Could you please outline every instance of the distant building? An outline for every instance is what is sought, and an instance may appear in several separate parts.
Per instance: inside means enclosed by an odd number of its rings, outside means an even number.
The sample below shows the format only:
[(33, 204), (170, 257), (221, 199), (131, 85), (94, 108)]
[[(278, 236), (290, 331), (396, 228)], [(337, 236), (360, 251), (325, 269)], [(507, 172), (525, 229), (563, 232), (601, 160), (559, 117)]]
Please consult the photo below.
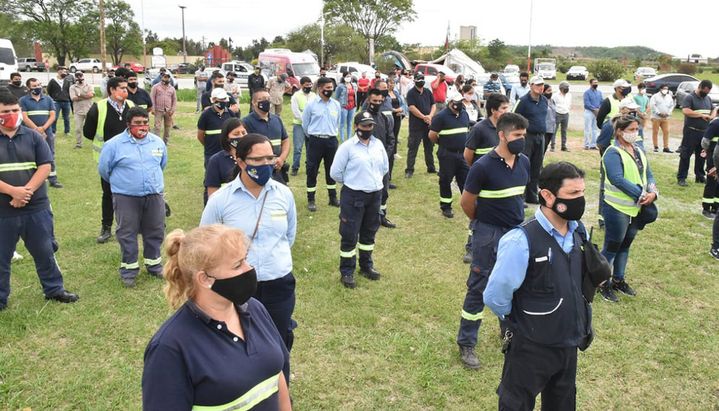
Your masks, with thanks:
[(459, 38), (460, 40), (464, 40), (475, 41), (477, 38), (477, 27), (475, 26), (460, 26), (460, 33)]
[(701, 64), (708, 64), (708, 58), (704, 57), (703, 57), (699, 54), (691, 54), (687, 57), (686, 61), (690, 63)]

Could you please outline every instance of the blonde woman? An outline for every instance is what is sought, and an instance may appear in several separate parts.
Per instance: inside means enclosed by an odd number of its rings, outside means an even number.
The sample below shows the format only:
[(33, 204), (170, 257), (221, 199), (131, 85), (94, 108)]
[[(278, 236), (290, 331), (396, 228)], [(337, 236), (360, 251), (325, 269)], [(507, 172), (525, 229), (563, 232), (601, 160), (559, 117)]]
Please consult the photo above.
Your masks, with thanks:
[(187, 234), (178, 229), (169, 234), (164, 242), (167, 259), (163, 274), (166, 281), (165, 294), (171, 306), (178, 309), (160, 328), (146, 347), (142, 383), (144, 410), (236, 409), (291, 410), (287, 378), (289, 374), (289, 355), (272, 320), (260, 302), (252, 298), (257, 286), (256, 271), (247, 263), (248, 240), (242, 231), (221, 225), (211, 225), (192, 229)]

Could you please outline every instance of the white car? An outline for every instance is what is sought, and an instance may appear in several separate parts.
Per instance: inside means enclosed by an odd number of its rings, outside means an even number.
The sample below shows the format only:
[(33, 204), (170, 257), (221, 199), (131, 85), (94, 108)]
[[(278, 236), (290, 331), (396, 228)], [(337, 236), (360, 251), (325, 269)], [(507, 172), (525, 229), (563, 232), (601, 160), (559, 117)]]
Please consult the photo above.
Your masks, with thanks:
[(652, 77), (655, 77), (657, 74), (656, 70), (650, 67), (638, 67), (635, 72), (634, 74), (635, 80), (641, 81), (641, 80)]
[(70, 64), (69, 69), (70, 72), (75, 73), (76, 71), (97, 73), (101, 71), (102, 63), (99, 59), (89, 58), (83, 58), (85, 59), (80, 59), (76, 62)]
[(571, 66), (569, 70), (567, 71), (566, 76), (567, 80), (587, 80), (588, 74), (589, 74), (587, 68), (584, 66)]
[(520, 71), (519, 67), (517, 65), (509, 64), (507, 65), (506, 65), (503, 71), (504, 74), (514, 74), (519, 75)]
[[(371, 80), (375, 75), (375, 69), (368, 65), (356, 62), (347, 62), (343, 63), (339, 63), (331, 70), (326, 75), (339, 83), (342, 72), (349, 73), (355, 82), (361, 77), (362, 73), (366, 73), (367, 78)], [(381, 74), (381, 78), (386, 79), (388, 78), (385, 74)]]

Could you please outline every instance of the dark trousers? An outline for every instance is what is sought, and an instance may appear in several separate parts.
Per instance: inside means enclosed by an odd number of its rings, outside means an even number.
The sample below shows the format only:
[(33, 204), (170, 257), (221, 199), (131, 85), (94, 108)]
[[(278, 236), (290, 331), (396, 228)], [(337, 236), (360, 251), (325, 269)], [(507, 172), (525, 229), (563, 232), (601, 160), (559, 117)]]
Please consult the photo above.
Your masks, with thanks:
[(308, 201), (315, 201), (316, 188), (320, 162), (323, 162), (324, 166), (326, 184), (330, 198), (336, 198), (336, 182), (330, 177), (330, 170), (338, 145), (337, 137), (327, 138), (320, 138), (313, 136), (309, 136), (307, 140), (307, 153), (306, 157), (307, 177), (307, 193)]
[(420, 130), (410, 130), (408, 141), (408, 149), (406, 165), (406, 172), (413, 173), (420, 142), (423, 146), (425, 162), (428, 171), (435, 170), (433, 149), (434, 144), (428, 137), (429, 128), (424, 128)]
[(385, 217), (387, 213), (387, 204), (389, 196), (389, 172), (383, 178), (383, 187), (381, 191), (381, 199), (380, 214)]
[(538, 345), (515, 335), (505, 356), (501, 382), (497, 390), (499, 397), (499, 403), (498, 410), (503, 411), (532, 411), (535, 407), (536, 396), (541, 392), (541, 410), (546, 411), (574, 411), (576, 407), (576, 383), (577, 347), (559, 348), (549, 347)]
[(538, 203), (538, 179), (542, 166), (544, 155), (544, 133), (537, 134), (527, 133), (524, 154), (530, 159), (530, 180), (525, 191), (525, 202), (534, 204)]
[(144, 264), (151, 274), (158, 275), (162, 273), (161, 254), (161, 246), (164, 238), (165, 220), (165, 203), (162, 194), (155, 194), (139, 197), (128, 196), (119, 194), (113, 194), (113, 203), (117, 224), (116, 237), (120, 245), (122, 257), (119, 272), (122, 279), (134, 279), (138, 275), (140, 266), (138, 258), (138, 235), (142, 235)]
[(70, 101), (55, 101), (55, 106), (56, 118), (52, 125), (52, 130), (53, 134), (56, 134), (56, 126), (58, 121), (60, 117), (60, 112), (62, 112), (63, 123), (64, 127), (64, 133), (69, 135), (70, 131), (70, 114), (72, 109)]
[(102, 210), (102, 227), (111, 227), (112, 225), (114, 213), (112, 195), (110, 183), (101, 178), (102, 196), (102, 202), (101, 206)]
[(483, 293), (486, 287), (490, 273), (496, 261), (498, 241), (509, 229), (488, 224), (475, 220), (473, 224), (472, 241), (472, 261), (467, 282), (467, 290), (463, 306), (457, 340), (459, 346), (476, 347), (478, 333), (482, 322), (484, 305), (483, 298)]
[(341, 237), (340, 250), (340, 273), (344, 276), (352, 275), (356, 267), (356, 248), (359, 249), (359, 267), (364, 269), (373, 267), (372, 254), (375, 242), (375, 236), (380, 224), (380, 215), (381, 191), (369, 193), (353, 190), (343, 184), (340, 200), (340, 214), (339, 233)]
[(560, 127), (561, 129), (561, 147), (566, 149), (567, 143), (567, 131), (568, 125), (569, 113), (565, 114), (561, 114), (557, 113), (556, 116), (556, 129), (551, 141), (551, 147), (554, 148), (555, 146), (555, 139), (556, 135), (560, 133)]
[(713, 223), (712, 236), (712, 248), (717, 249), (719, 249), (719, 214), (718, 212)]
[(452, 209), (452, 194), (451, 183), (455, 178), (461, 193), (463, 191), (465, 182), (469, 169), (461, 151), (454, 152), (440, 146), (438, 150), (437, 156), (439, 164), (439, 174), (440, 209)]
[(399, 137), (399, 133), (401, 128), (402, 116), (393, 115), (394, 124), (393, 128), (394, 138), (394, 144), (392, 148), (392, 152), (388, 153), (389, 165), (389, 179), (392, 180), (392, 173), (394, 164), (395, 156), (397, 153), (397, 148), (400, 143)]
[(273, 321), (288, 351), (291, 351), (294, 339), (293, 330), (298, 325), (292, 318), (296, 300), (295, 291), (295, 278), (291, 272), (280, 278), (268, 281), (258, 281), (257, 288), (254, 297), (263, 304)]
[(366, 99), (368, 93), (366, 92), (357, 92), (357, 107), (361, 107)]
[(680, 160), (677, 175), (678, 180), (687, 179), (690, 160), (693, 153), (694, 155), (694, 171), (695, 177), (701, 177), (705, 175), (704, 168), (704, 158), (701, 157), (701, 140), (703, 136), (703, 131), (694, 130), (684, 125), (683, 136), (680, 149)]
[[(547, 149), (549, 148), (550, 144), (554, 139), (555, 135), (555, 133), (545, 133), (544, 136), (544, 145), (543, 152), (546, 154)], [(553, 144), (552, 147), (553, 148), (554, 148)]]
[[(703, 194), (702, 204), (703, 210), (716, 211), (719, 207), (719, 186), (715, 177), (707, 176)], [(712, 155), (716, 146), (716, 143), (711, 143), (709, 149), (707, 150), (706, 165), (706, 170), (709, 170), (715, 166)]]
[(57, 249), (57, 244), (54, 240), (53, 216), (49, 208), (34, 213), (9, 217), (0, 217), (0, 269), (0, 305), (6, 306), (10, 292), (11, 261), (18, 241), (20, 237), (33, 258), (38, 276), (46, 296), (56, 295), (64, 291), (62, 274), (55, 260), (54, 253)]
[(56, 137), (54, 133), (49, 130), (46, 130), (46, 134), (47, 136), (46, 141), (50, 149), (53, 159), (51, 163), (51, 171), (48, 177), (48, 181), (52, 184), (56, 183), (57, 179), (55, 153), (55, 147)]

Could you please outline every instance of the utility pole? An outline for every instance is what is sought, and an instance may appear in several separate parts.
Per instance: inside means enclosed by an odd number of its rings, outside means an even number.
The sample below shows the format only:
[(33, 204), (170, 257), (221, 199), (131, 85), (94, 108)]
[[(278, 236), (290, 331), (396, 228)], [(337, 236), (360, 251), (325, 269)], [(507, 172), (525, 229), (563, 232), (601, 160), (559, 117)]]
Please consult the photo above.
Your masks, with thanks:
[(184, 13), (186, 6), (179, 5), (179, 9), (180, 7), (182, 11), (182, 23), (183, 43), (183, 63), (187, 63), (186, 41), (185, 30), (185, 26)]
[(99, 12), (99, 25), (100, 47), (101, 63), (102, 71), (106, 71), (106, 62), (107, 58), (106, 53), (105, 25), (105, 19), (104, 0), (99, 0), (98, 4)]
[(320, 39), (321, 43), (320, 54), (320, 68), (324, 67), (324, 31), (325, 22), (324, 15), (324, 11), (323, 9), (320, 21)]
[(533, 5), (534, 1), (530, 0), (530, 7), (529, 30), (529, 40), (527, 58), (527, 74), (528, 72), (531, 76), (531, 53), (532, 35), (532, 31), (533, 9)]
[(142, 33), (143, 55), (143, 68), (144, 66), (147, 70), (147, 63), (146, 56), (147, 58), (146, 38), (144, 20), (144, 0), (141, 0), (141, 21), (142, 27), (141, 29)]

